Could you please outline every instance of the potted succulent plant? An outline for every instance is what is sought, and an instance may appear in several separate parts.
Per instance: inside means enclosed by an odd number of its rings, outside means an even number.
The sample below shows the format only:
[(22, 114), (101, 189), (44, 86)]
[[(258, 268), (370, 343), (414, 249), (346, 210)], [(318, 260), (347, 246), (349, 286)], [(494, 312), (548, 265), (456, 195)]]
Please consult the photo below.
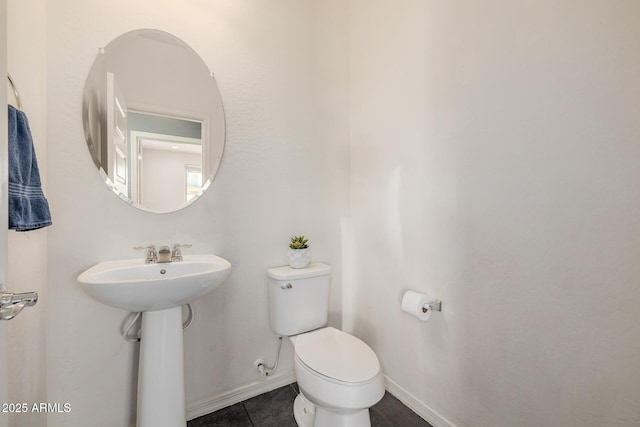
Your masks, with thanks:
[(289, 249), (287, 253), (290, 268), (304, 268), (309, 264), (310, 260), (310, 252), (308, 243), (308, 239), (303, 236), (296, 236), (292, 237), (289, 245)]

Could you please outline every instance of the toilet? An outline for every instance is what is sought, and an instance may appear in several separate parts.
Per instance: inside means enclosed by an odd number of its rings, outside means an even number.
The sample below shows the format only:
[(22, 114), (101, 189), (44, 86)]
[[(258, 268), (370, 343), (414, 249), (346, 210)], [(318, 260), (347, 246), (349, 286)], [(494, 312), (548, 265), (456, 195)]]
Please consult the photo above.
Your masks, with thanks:
[(297, 269), (286, 266), (267, 269), (271, 328), (279, 335), (288, 336), (294, 347), (295, 353), (294, 363), (296, 378), (300, 391), (294, 402), (294, 417), (300, 427), (371, 427), (369, 409), (384, 396), (384, 381), (377, 356), (370, 347), (358, 338), (332, 327), (326, 327), (328, 316), (330, 277), (331, 266), (321, 263), (311, 263), (307, 268)]

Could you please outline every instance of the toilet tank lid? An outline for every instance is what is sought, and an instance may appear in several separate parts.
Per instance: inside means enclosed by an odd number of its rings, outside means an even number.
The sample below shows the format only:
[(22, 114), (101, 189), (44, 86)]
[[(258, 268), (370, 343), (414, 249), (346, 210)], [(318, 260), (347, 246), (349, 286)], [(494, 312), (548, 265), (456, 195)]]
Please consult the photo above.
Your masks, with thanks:
[(307, 267), (298, 269), (287, 266), (273, 267), (267, 269), (267, 275), (271, 278), (278, 280), (293, 280), (313, 277), (325, 275), (329, 274), (331, 270), (331, 266), (323, 263), (310, 263)]

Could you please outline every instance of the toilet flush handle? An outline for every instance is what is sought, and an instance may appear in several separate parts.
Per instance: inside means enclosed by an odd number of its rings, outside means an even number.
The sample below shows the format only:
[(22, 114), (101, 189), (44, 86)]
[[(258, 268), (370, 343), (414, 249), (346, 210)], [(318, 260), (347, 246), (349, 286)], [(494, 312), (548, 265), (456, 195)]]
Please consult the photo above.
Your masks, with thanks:
[(292, 287), (294, 286), (290, 283), (285, 284), (281, 285), (281, 289), (286, 290), (294, 288)]

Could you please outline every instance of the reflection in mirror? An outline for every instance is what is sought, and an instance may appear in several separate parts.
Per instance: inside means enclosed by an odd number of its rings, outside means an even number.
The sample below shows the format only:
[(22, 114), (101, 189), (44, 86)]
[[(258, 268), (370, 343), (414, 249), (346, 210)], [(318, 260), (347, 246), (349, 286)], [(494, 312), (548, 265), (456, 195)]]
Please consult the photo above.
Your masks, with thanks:
[[(158, 116), (146, 113), (129, 111), (127, 118), (128, 127), (127, 131), (130, 150), (132, 154), (128, 168), (130, 172), (130, 181), (127, 188), (122, 190), (133, 202), (158, 211), (169, 211), (174, 207), (188, 202), (202, 191), (202, 176), (203, 172), (201, 122), (178, 118)], [(197, 174), (199, 185), (193, 184), (193, 174)]]
[(155, 30), (137, 30), (123, 35), (111, 42), (98, 56), (89, 74), (84, 93), (83, 118), (87, 143), (95, 165), (109, 187), (124, 200), (136, 207), (153, 212), (170, 212), (182, 208), (200, 197), (210, 184), (219, 166), (224, 146), (224, 112), (215, 80), (201, 58), (188, 46), (170, 34)]

